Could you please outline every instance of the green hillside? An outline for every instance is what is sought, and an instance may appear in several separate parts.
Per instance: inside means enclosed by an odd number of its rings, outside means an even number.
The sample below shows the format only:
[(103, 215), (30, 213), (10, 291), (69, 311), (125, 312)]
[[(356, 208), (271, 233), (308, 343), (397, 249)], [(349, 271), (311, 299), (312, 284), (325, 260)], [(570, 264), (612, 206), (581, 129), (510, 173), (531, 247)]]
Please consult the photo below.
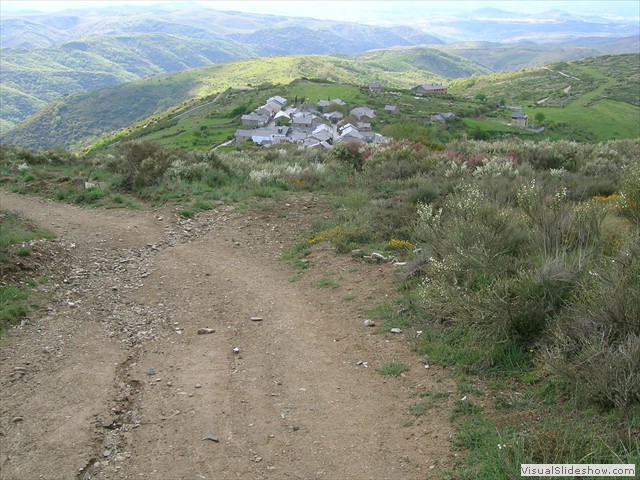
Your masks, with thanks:
[(376, 50), (363, 53), (353, 57), (357, 62), (386, 71), (403, 72), (415, 72), (428, 71), (445, 78), (459, 78), (466, 77), (476, 74), (485, 74), (492, 73), (492, 69), (481, 66), (481, 62), (467, 59), (454, 53), (441, 52), (435, 49), (437, 47), (427, 49), (423, 47), (399, 47), (390, 49)]
[[(300, 103), (304, 100), (314, 103), (320, 100), (339, 98), (346, 102), (348, 106), (343, 108), (343, 113), (357, 105), (366, 105), (376, 110), (378, 115), (372, 126), (373, 130), (398, 139), (403, 138), (441, 143), (461, 134), (465, 124), (458, 120), (452, 120), (446, 125), (437, 124), (426, 125), (432, 115), (451, 111), (459, 118), (474, 116), (485, 109), (477, 101), (447, 96), (434, 96), (427, 99), (417, 97), (408, 90), (386, 90), (381, 93), (371, 93), (367, 86), (319, 81), (297, 80), (285, 85), (264, 85), (249, 89), (230, 89), (217, 96), (186, 103), (182, 106), (144, 120), (103, 138), (90, 147), (90, 152), (110, 147), (115, 144), (133, 140), (151, 141), (165, 146), (206, 151), (231, 139), (235, 131), (241, 127), (240, 115), (263, 104), (266, 98), (276, 95), (283, 96), (293, 103)], [(384, 106), (394, 103), (401, 111), (394, 115), (384, 112)]]
[(576, 61), (588, 57), (600, 56), (610, 54), (623, 54), (639, 51), (637, 36), (614, 41), (602, 41), (593, 45), (563, 44), (540, 44), (529, 42), (518, 43), (474, 42), (464, 42), (440, 45), (435, 45), (434, 48), (472, 60), (495, 71), (516, 70), (531, 67), (541, 66), (550, 63), (564, 61)]
[[(128, 126), (155, 114), (179, 105), (186, 100), (207, 97), (237, 85), (286, 84), (298, 78), (321, 78), (332, 82), (363, 85), (376, 80), (391, 88), (410, 88), (418, 84), (448, 81), (444, 73), (463, 75), (486, 72), (486, 69), (462, 58), (423, 47), (419, 50), (423, 66), (428, 66), (430, 54), (439, 74), (424, 70), (407, 61), (407, 53), (392, 50), (387, 53), (377, 53), (371, 60), (364, 54), (341, 58), (330, 56), (295, 56), (258, 58), (204, 67), (175, 74), (149, 78), (95, 92), (68, 97), (56, 101), (4, 135), (4, 142), (32, 148), (66, 147), (78, 148), (94, 141), (103, 135)], [(379, 58), (384, 55), (384, 62)]]
[[(55, 47), (41, 48), (11, 48), (2, 50), (2, 101), (13, 113), (2, 111), (0, 118), (7, 127), (14, 126), (48, 102), (65, 95), (90, 91), (136, 80), (140, 78), (168, 71), (178, 71), (253, 56), (253, 51), (243, 46), (233, 45), (228, 40), (212, 37), (204, 39), (197, 39), (165, 34), (126, 34), (109, 37), (89, 37), (67, 42)], [(6, 87), (34, 99), (30, 102), (15, 102), (13, 97), (4, 95)]]
[[(628, 54), (590, 58), (575, 62), (561, 62), (542, 67), (453, 81), (449, 87), (449, 93), (469, 98), (485, 97), (488, 104), (497, 103), (514, 106), (521, 106), (532, 122), (537, 116), (539, 126), (544, 126), (552, 132), (557, 131), (561, 137), (568, 131), (574, 139), (593, 141), (621, 138), (636, 138), (640, 136), (640, 55)], [(489, 132), (496, 128), (496, 120), (511, 114), (509, 109), (474, 125)]]

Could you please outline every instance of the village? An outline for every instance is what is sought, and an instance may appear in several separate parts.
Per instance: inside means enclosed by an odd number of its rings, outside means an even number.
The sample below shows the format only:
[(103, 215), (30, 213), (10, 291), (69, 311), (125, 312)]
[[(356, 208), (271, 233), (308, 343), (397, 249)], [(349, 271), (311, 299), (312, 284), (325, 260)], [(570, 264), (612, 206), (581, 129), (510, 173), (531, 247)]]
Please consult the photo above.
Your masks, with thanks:
[[(330, 149), (344, 142), (356, 142), (376, 144), (387, 143), (390, 139), (372, 131), (371, 122), (377, 118), (377, 111), (367, 106), (356, 106), (347, 110), (348, 105), (340, 98), (320, 100), (315, 103), (303, 102), (299, 105), (290, 105), (287, 99), (277, 95), (267, 99), (264, 105), (241, 117), (242, 126), (249, 128), (236, 130), (234, 137), (235, 144), (239, 145), (250, 140), (257, 145), (265, 147), (285, 142), (298, 144), (304, 148)], [(424, 94), (447, 94), (447, 88), (441, 85), (421, 85), (412, 89), (418, 97)], [(456, 116), (452, 112), (432, 116), (429, 121), (444, 123)], [(384, 112), (393, 115), (399, 114), (399, 108), (395, 105), (385, 105)], [(368, 89), (373, 93), (380, 93), (383, 85), (371, 82)], [(344, 112), (349, 112), (346, 117)]]

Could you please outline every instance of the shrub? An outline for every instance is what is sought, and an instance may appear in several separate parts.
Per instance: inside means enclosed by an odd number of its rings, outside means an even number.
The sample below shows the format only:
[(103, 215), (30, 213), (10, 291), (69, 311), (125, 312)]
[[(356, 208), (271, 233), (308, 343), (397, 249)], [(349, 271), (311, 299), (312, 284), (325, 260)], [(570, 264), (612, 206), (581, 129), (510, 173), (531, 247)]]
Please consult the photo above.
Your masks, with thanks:
[(330, 158), (336, 161), (340, 164), (356, 171), (360, 171), (364, 168), (365, 157), (362, 148), (362, 144), (358, 142), (346, 142), (340, 144), (332, 149), (330, 156)]
[(625, 216), (631, 220), (637, 228), (640, 228), (640, 161), (637, 161), (629, 165), (625, 172), (625, 177), (622, 186), (620, 197), (620, 204), (621, 210)]
[(582, 398), (605, 407), (627, 407), (640, 404), (640, 241), (632, 236), (629, 244), (624, 246), (613, 262), (609, 262), (590, 272), (583, 280), (573, 302), (555, 322), (549, 345), (544, 357), (554, 373), (574, 387)]
[(122, 175), (120, 187), (127, 191), (134, 191), (157, 184), (162, 180), (166, 171), (177, 158), (173, 155), (173, 151), (152, 142), (141, 142), (128, 142), (118, 146), (119, 159), (111, 164), (114, 172)]

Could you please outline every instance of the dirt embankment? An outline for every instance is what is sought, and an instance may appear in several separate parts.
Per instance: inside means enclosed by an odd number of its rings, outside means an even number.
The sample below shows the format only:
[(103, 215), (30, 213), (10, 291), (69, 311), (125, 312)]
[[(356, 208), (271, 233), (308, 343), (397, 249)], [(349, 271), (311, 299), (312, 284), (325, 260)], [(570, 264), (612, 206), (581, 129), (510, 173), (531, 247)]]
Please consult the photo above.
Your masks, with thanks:
[[(452, 381), (437, 367), (426, 368), (410, 350), (405, 337), (415, 333), (381, 334), (363, 325), (365, 310), (393, 296), (393, 267), (387, 264), (374, 265), (334, 254), (330, 246), (317, 245), (309, 258), (310, 266), (300, 277), (279, 256), (313, 220), (329, 213), (314, 196), (264, 204), (242, 212), (222, 205), (190, 222), (179, 218), (171, 208), (145, 212), (88, 210), (0, 192), (2, 209), (16, 210), (58, 234), (58, 240), (33, 247), (49, 252), (48, 280), (41, 288), (49, 291), (51, 302), (3, 341), (0, 350), (0, 475), (2, 479), (138, 479), (435, 479), (450, 463), (449, 401), (444, 400), (420, 417), (411, 416), (410, 407), (429, 391), (454, 391)], [(403, 361), (411, 370), (396, 378), (382, 376), (377, 369), (391, 360)], [(213, 333), (197, 334), (201, 328), (214, 329)]]

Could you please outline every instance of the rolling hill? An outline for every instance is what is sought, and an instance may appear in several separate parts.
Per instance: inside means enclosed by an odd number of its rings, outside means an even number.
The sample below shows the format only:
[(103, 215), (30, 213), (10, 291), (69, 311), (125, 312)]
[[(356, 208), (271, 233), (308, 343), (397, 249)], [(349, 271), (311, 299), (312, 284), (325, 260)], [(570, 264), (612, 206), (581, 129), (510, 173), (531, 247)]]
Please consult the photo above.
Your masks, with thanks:
[[(449, 93), (470, 99), (482, 96), (490, 104), (496, 103), (522, 107), (532, 121), (538, 113), (544, 118), (543, 123), (547, 128), (570, 129), (573, 138), (589, 141), (600, 141), (618, 138), (640, 138), (640, 54), (627, 54), (593, 57), (574, 62), (560, 62), (541, 67), (456, 80), (449, 85)], [(491, 131), (493, 120), (488, 118), (486, 123), (475, 125)]]
[(208, 65), (259, 56), (306, 54), (357, 53), (372, 49), (401, 45), (432, 44), (443, 43), (437, 38), (412, 27), (382, 27), (342, 22), (218, 11), (209, 9), (185, 9), (166, 4), (149, 8), (139, 7), (71, 12), (49, 15), (26, 15), (2, 18), (0, 22), (2, 53), (0, 57), (1, 82), (0, 95), (6, 108), (0, 114), (0, 130), (5, 132), (40, 109), (46, 103), (65, 95), (84, 92), (128, 82), (159, 73), (175, 72)]
[(600, 37), (585, 44), (572, 43), (542, 44), (531, 42), (508, 43), (486, 42), (479, 41), (437, 45), (432, 46), (448, 53), (455, 54), (474, 61), (495, 71), (516, 70), (531, 67), (541, 66), (550, 63), (564, 61), (573, 61), (588, 57), (615, 54), (635, 53), (640, 52), (640, 39), (636, 35), (612, 41)]
[[(515, 69), (603, 54), (638, 52), (637, 25), (627, 19), (611, 20), (552, 12), (541, 17), (512, 13), (494, 9), (440, 16), (429, 13), (428, 3), (413, 6), (416, 17), (407, 19), (404, 25), (383, 26), (297, 17), (294, 4), (288, 16), (214, 10), (196, 5), (166, 2), (141, 6), (77, 7), (67, 11), (49, 14), (28, 13), (8, 15), (4, 12), (0, 18), (0, 70), (1, 74), (0, 93), (4, 107), (0, 115), (0, 131), (5, 132), (36, 112), (45, 104), (64, 95), (86, 92), (154, 75), (258, 56), (305, 54), (349, 54), (400, 46), (431, 45), (481, 64), (491, 70)], [(477, 42), (473, 44), (443, 45), (440, 32), (451, 40), (481, 39), (500, 40), (508, 43)], [(517, 38), (546, 42), (544, 46), (513, 40)], [(520, 19), (517, 23), (509, 20), (515, 15)], [(552, 38), (561, 43), (550, 44)]]
[[(177, 71), (254, 56), (254, 51), (217, 37), (202, 39), (180, 37), (172, 34), (158, 33), (154, 34), (123, 34), (107, 37), (88, 37), (66, 42), (55, 47), (39, 48), (11, 48), (2, 50), (2, 80), (0, 91), (5, 108), (0, 113), (0, 128), (7, 130), (38, 110), (45, 104), (64, 95), (94, 90), (133, 81), (137, 79), (164, 72)], [(21, 94), (22, 101), (16, 102), (15, 94)]]
[[(207, 97), (237, 85), (257, 85), (265, 83), (286, 84), (298, 78), (321, 78), (333, 82), (364, 85), (377, 80), (390, 87), (409, 88), (421, 83), (440, 82), (459, 76), (487, 73), (488, 69), (460, 57), (423, 47), (412, 52), (420, 60), (412, 63), (407, 52), (392, 50), (343, 57), (325, 56), (296, 56), (257, 58), (204, 67), (175, 74), (158, 76), (92, 92), (58, 99), (4, 135), (3, 142), (33, 148), (65, 147), (77, 148), (102, 136), (192, 99)], [(433, 71), (426, 70), (429, 65), (433, 66)]]

